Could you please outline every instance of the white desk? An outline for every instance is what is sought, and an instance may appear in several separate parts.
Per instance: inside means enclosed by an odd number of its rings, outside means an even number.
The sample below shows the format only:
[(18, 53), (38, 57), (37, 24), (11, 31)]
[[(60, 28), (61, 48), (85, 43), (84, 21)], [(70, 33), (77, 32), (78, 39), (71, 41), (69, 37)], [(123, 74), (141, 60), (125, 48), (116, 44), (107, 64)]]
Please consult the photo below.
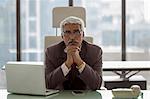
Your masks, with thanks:
[(138, 71), (136, 70), (146, 71), (150, 70), (150, 61), (103, 61), (103, 70), (106, 71), (111, 71), (115, 70), (120, 71), (125, 70)]
[[(125, 80), (138, 73), (141, 71), (150, 71), (150, 61), (103, 61), (103, 71), (111, 71), (120, 76), (120, 78), (123, 78)], [(131, 71), (132, 73), (134, 70), (135, 72), (131, 74), (127, 77), (127, 73), (128, 75)], [(120, 71), (121, 73), (118, 72)]]

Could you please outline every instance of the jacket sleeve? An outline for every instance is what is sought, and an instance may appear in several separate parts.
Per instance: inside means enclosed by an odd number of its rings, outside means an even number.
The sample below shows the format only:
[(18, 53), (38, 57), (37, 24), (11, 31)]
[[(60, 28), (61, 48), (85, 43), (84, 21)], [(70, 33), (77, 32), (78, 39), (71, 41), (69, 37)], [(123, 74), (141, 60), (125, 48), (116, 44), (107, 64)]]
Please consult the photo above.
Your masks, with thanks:
[(46, 50), (45, 53), (45, 62), (44, 60), (45, 68), (45, 76), (46, 88), (49, 89), (59, 89), (59, 87), (65, 80), (65, 78), (61, 68), (61, 66), (56, 67), (54, 63), (55, 62), (54, 59), (55, 55), (54, 57), (54, 53), (50, 52), (52, 51)]
[(84, 69), (81, 73), (79, 77), (80, 77), (80, 80), (81, 78), (84, 82), (89, 88), (90, 89), (94, 90), (99, 89), (100, 89), (102, 82), (102, 50), (100, 49), (94, 56), (95, 61), (94, 62), (92, 66), (90, 66), (87, 64), (86, 64)]

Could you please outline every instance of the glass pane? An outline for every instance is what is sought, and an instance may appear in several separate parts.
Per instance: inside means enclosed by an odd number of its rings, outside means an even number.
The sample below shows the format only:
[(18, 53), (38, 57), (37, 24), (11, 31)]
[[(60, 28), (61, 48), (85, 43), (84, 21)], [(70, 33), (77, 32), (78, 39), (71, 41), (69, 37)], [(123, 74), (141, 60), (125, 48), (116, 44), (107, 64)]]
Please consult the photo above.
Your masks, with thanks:
[(140, 60), (149, 61), (150, 59), (150, 27), (150, 1), (148, 0), (127, 0), (127, 32), (127, 60), (133, 60), (135, 61)]
[(55, 30), (52, 26), (52, 10), (54, 7), (61, 6), (68, 6), (68, 0), (21, 0), (21, 31), (22, 37), (21, 41), (22, 45), (22, 60), (25, 61), (43, 61), (44, 57), (43, 58), (44, 46), (44, 36), (47, 35), (56, 35), (56, 31)]
[(80, 5), (86, 8), (86, 18), (87, 23), (86, 32), (85, 34), (94, 38), (94, 43), (102, 47), (103, 51), (103, 60), (121, 60), (121, 0), (85, 0), (78, 0), (75, 2), (75, 6), (78, 5)]
[(29, 16), (32, 17), (32, 16), (35, 17), (36, 15), (36, 6), (37, 6), (36, 2), (37, 4), (36, 0), (29, 0)]
[(2, 68), (2, 66), (6, 64), (7, 61), (11, 61), (16, 60), (16, 0), (0, 0), (0, 68)]

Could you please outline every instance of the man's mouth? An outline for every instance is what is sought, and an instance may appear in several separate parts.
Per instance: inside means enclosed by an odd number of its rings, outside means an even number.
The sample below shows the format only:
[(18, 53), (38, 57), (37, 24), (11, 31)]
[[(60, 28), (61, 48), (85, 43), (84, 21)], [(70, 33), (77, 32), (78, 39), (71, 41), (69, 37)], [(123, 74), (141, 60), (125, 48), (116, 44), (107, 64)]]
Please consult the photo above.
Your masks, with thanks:
[(79, 43), (74, 40), (70, 40), (67, 45), (67, 46), (70, 45), (79, 45), (77, 44)]

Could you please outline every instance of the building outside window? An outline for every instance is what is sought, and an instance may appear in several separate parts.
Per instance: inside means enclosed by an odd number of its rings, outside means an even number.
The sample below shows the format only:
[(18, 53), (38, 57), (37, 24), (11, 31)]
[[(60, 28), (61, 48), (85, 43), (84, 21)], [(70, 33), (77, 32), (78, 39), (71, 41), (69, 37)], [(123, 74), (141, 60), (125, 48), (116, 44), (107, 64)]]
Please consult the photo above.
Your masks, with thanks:
[(16, 4), (15, 0), (0, 0), (0, 68), (1, 68), (5, 65), (7, 61), (15, 61), (16, 59), (16, 55), (13, 53), (16, 53), (16, 22), (15, 24), (16, 20)]

